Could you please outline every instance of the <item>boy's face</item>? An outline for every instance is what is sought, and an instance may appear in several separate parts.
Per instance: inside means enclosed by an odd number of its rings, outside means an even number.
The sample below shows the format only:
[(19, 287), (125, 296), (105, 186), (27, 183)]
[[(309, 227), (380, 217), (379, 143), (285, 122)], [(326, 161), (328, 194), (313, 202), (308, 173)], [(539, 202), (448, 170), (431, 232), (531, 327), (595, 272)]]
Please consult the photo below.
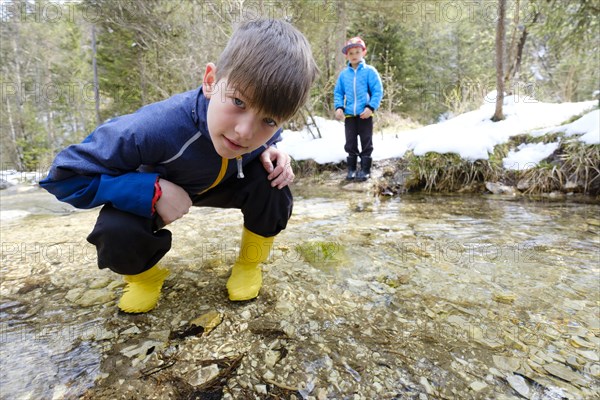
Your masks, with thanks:
[(346, 58), (352, 65), (356, 65), (362, 61), (364, 53), (361, 47), (354, 47), (349, 49), (348, 49), (346, 54)]
[(266, 115), (261, 115), (247, 105), (247, 100), (233, 88), (228, 86), (226, 78), (216, 82), (216, 72), (214, 64), (210, 63), (206, 69), (203, 86), (203, 94), (210, 99), (207, 114), (207, 123), (211, 139), (218, 154), (225, 158), (231, 159), (257, 149), (264, 144), (277, 132), (283, 121), (278, 121)]

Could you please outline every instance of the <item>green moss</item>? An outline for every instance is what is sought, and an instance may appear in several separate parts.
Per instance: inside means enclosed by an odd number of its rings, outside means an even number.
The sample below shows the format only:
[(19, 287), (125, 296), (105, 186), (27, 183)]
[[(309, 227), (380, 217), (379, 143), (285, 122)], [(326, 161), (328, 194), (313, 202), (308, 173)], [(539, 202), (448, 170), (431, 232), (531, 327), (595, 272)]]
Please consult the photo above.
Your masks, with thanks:
[(348, 261), (344, 248), (339, 242), (325, 241), (308, 241), (296, 246), (296, 249), (306, 262), (319, 269), (326, 270), (336, 269), (340, 266)]
[(396, 288), (400, 286), (402, 284), (401, 283), (397, 277), (385, 276), (379, 276), (378, 278), (377, 276), (377, 281), (388, 286), (392, 288)]

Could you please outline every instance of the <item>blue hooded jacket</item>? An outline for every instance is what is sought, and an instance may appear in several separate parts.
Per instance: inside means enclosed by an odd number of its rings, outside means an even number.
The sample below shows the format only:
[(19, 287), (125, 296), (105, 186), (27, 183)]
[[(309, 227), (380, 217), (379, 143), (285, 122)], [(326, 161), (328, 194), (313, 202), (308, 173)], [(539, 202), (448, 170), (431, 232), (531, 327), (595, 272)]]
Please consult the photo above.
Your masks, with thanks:
[[(209, 100), (204, 96), (201, 88), (179, 94), (163, 101), (144, 106), (134, 113), (115, 118), (99, 126), (80, 144), (72, 145), (61, 151), (54, 160), (47, 177), (39, 184), (59, 199), (78, 208), (90, 208), (109, 203), (117, 209), (145, 217), (151, 217), (155, 183), (159, 176), (180, 186), (191, 196), (202, 192), (237, 173), (237, 161), (225, 159), (218, 155), (212, 143), (208, 130), (206, 117)], [(264, 151), (262, 147), (243, 156), (242, 164), (246, 164), (257, 157)], [(264, 145), (268, 146), (280, 140), (281, 129)]]
[(348, 67), (341, 71), (334, 90), (334, 109), (343, 108), (346, 115), (353, 116), (358, 116), (364, 111), (365, 107), (369, 107), (374, 111), (379, 108), (383, 95), (383, 86), (379, 74), (375, 68), (367, 64), (362, 60), (355, 71), (348, 61)]

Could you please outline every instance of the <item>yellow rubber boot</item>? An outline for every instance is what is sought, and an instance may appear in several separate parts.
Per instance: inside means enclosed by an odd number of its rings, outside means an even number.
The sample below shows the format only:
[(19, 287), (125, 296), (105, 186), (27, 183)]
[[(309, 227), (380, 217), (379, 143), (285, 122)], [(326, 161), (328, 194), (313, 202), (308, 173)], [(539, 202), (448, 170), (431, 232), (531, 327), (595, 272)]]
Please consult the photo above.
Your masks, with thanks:
[(169, 274), (168, 270), (156, 265), (148, 270), (136, 275), (124, 275), (124, 279), (127, 284), (118, 305), (121, 310), (128, 313), (142, 313), (150, 311), (156, 306), (161, 290), (164, 281)]
[(232, 269), (232, 273), (227, 283), (227, 287), (229, 295), (229, 299), (233, 301), (240, 301), (249, 300), (257, 297), (262, 285), (262, 271), (259, 264), (267, 260), (274, 241), (274, 237), (263, 237), (248, 230), (244, 226), (243, 230), (239, 256)]

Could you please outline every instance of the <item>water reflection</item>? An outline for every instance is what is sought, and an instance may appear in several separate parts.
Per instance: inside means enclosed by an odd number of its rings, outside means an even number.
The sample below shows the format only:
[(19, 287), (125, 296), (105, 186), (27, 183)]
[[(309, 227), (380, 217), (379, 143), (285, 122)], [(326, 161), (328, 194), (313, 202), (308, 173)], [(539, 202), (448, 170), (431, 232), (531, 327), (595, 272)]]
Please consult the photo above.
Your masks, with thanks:
[[(43, 322), (49, 320), (43, 317), (30, 320), (15, 322), (19, 315), (12, 315), (8, 312), (3, 312), (0, 322), (0, 357), (1, 361), (0, 376), (0, 391), (2, 398), (9, 399), (76, 398), (92, 385), (98, 375), (101, 356), (100, 348), (94, 341), (97, 335), (96, 331), (99, 321), (81, 324), (81, 319), (75, 324), (55, 324)], [(12, 303), (4, 303), (0, 307), (4, 308), (9, 307), (18, 313), (18, 307), (10, 307)]]

